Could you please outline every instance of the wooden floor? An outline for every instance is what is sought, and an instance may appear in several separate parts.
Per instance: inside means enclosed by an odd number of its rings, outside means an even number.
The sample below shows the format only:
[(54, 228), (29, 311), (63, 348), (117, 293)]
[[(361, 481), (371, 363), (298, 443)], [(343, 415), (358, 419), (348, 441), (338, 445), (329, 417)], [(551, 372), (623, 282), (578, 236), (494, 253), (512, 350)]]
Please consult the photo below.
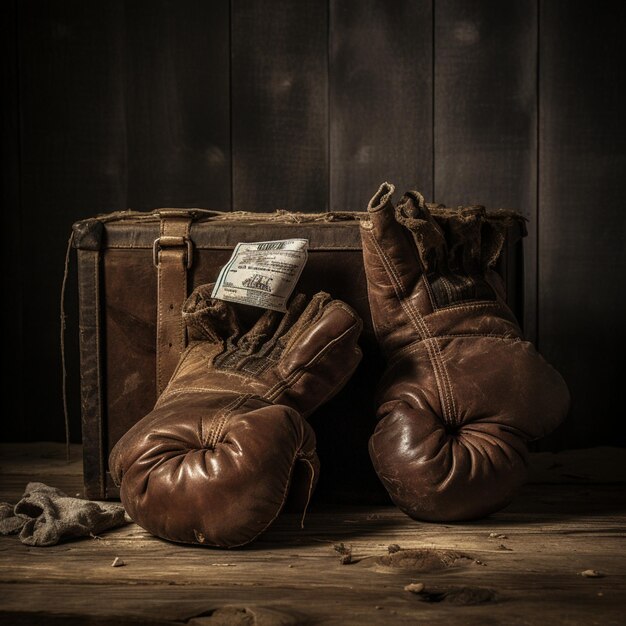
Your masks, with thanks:
[[(100, 625), (149, 624), (227, 625), (348, 624), (626, 624), (626, 451), (609, 448), (579, 452), (534, 455), (532, 481), (512, 506), (482, 522), (444, 525), (415, 523), (392, 507), (346, 509), (309, 513), (303, 531), (294, 516), (285, 516), (252, 547), (228, 551), (176, 545), (154, 538), (134, 524), (101, 535), (48, 548), (26, 547), (15, 536), (0, 538), (0, 624)], [(16, 502), (28, 480), (40, 480), (75, 495), (81, 492), (80, 448), (72, 450), (73, 462), (66, 464), (60, 444), (0, 445), (0, 500)], [(338, 543), (352, 550), (352, 563), (342, 565)], [(411, 582), (424, 584), (421, 594), (404, 590)], [(580, 574), (589, 569), (604, 574), (594, 579)], [(110, 566), (117, 556), (126, 563), (121, 567)], [(400, 545), (401, 551), (389, 554), (388, 545)]]

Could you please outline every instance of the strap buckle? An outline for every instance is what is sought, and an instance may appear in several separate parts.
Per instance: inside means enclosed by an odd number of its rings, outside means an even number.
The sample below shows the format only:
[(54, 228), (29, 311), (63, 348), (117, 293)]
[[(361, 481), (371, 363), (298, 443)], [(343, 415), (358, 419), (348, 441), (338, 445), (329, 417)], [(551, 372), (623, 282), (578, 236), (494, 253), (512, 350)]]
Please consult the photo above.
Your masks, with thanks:
[(189, 237), (177, 236), (170, 236), (164, 235), (154, 240), (153, 247), (153, 263), (155, 267), (159, 267), (160, 261), (160, 252), (162, 248), (182, 247), (186, 245), (186, 255), (185, 260), (186, 268), (191, 269), (193, 262), (193, 243)]

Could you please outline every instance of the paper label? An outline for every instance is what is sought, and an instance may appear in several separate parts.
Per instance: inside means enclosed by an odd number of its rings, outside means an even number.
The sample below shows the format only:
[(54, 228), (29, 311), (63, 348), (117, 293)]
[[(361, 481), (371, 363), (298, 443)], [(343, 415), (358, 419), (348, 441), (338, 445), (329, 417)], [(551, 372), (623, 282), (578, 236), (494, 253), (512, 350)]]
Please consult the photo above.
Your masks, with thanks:
[(237, 244), (230, 259), (220, 272), (212, 293), (213, 298), (284, 312), (286, 311), (286, 303), (294, 289), (307, 260), (308, 239), (289, 239), (283, 240)]

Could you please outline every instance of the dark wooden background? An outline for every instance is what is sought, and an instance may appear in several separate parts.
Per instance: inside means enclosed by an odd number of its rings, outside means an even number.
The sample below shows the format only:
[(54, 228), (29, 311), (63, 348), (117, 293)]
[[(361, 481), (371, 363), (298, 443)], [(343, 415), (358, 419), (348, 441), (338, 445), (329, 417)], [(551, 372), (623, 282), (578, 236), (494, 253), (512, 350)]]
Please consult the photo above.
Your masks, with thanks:
[[(3, 334), (3, 436), (6, 440), (63, 439), (58, 308), (66, 241), (73, 221), (112, 209), (196, 206), (225, 210), (362, 210), (382, 180), (394, 181), (400, 190), (418, 187), (428, 199), (449, 204), (474, 203), (520, 209), (529, 219), (529, 236), (525, 244), (526, 332), (567, 379), (574, 399), (570, 420), (543, 445), (554, 448), (626, 443), (625, 417), (620, 398), (625, 344), (626, 208), (626, 123), (625, 106), (626, 5), (606, 1), (558, 0), (230, 0), (15, 0), (5, 4), (2, 31), (3, 142), (2, 299), (7, 327)], [(75, 298), (68, 300), (69, 364), (73, 440), (80, 437), (77, 387)]]

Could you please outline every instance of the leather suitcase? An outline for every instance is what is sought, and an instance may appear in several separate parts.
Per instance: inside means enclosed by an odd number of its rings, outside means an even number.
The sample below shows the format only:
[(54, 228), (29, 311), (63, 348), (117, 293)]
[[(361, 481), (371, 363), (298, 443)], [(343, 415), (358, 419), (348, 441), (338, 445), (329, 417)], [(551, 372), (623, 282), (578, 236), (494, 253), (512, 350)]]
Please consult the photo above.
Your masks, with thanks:
[[(373, 395), (383, 364), (375, 342), (369, 314), (358, 221), (364, 213), (297, 214), (280, 211), (272, 214), (250, 213), (221, 213), (197, 209), (159, 209), (152, 212), (122, 211), (77, 222), (72, 229), (78, 260), (82, 427), (85, 495), (93, 500), (119, 497), (107, 468), (108, 453), (120, 437), (150, 410), (179, 357), (185, 341), (179, 313), (184, 298), (197, 285), (214, 281), (237, 243), (294, 238), (309, 239), (309, 257), (296, 290), (311, 295), (321, 289), (351, 304), (363, 318), (364, 330), (360, 343), (365, 355), (359, 369), (339, 395), (310, 418), (317, 435), (322, 470), (315, 498), (326, 503), (366, 503), (387, 502), (387, 496), (372, 469), (366, 445), (375, 425)], [(526, 231), (521, 217), (509, 229), (497, 269), (504, 279), (509, 304), (521, 320), (521, 239)], [(435, 218), (438, 209), (430, 206)]]

